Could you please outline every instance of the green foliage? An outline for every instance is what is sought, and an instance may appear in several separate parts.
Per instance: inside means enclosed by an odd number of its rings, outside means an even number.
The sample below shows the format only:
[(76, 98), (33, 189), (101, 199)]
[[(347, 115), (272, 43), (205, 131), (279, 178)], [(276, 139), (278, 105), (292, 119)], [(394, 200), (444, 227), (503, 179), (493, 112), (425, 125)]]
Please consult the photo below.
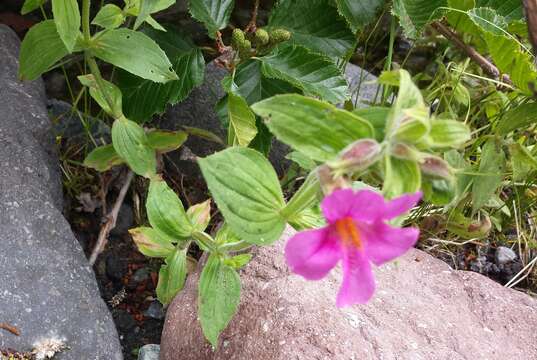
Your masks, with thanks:
[(529, 180), (529, 176), (537, 170), (537, 160), (526, 147), (518, 143), (510, 144), (509, 148), (511, 156), (512, 163), (513, 179), (515, 181), (524, 181)]
[(25, 15), (39, 8), (47, 2), (49, 0), (25, 0), (25, 1), (21, 10), (21, 15)]
[(393, 12), (399, 18), (406, 35), (413, 38), (420, 34), (425, 26), (426, 25), (434, 20), (441, 18), (443, 16), (443, 12), (438, 8), (447, 6), (447, 0), (394, 0)]
[(409, 160), (398, 159), (398, 158), (391, 156), (386, 156), (384, 159), (384, 180), (383, 193), (388, 198), (392, 198), (405, 193), (412, 193), (418, 191), (421, 187), (421, 174), (419, 166), (417, 162)]
[(114, 166), (124, 163), (124, 161), (117, 153), (112, 145), (104, 145), (96, 148), (87, 155), (84, 161), (84, 166), (89, 167), (101, 172), (106, 171), (110, 169)]
[(103, 6), (92, 21), (92, 24), (100, 26), (106, 29), (114, 29), (122, 25), (125, 20), (125, 16), (121, 8), (113, 4), (107, 4)]
[(228, 95), (228, 105), (227, 103), (229, 124), (228, 131), (228, 144), (232, 145), (247, 146), (255, 137), (257, 133), (256, 122), (255, 116), (250, 109), (245, 99), (239, 95), (230, 92)]
[(165, 259), (165, 264), (160, 268), (158, 282), (156, 290), (158, 300), (163, 304), (166, 305), (170, 303), (178, 292), (183, 288), (186, 280), (187, 266), (186, 249), (175, 249), (172, 254)]
[(166, 258), (174, 252), (175, 248), (171, 240), (156, 230), (150, 227), (140, 227), (129, 230), (130, 233), (139, 251), (146, 256), (151, 257)]
[(172, 151), (177, 149), (187, 140), (188, 136), (187, 132), (181, 131), (174, 131), (154, 130), (147, 133), (147, 145), (151, 148), (159, 152), (164, 153)]
[(537, 123), (537, 103), (526, 103), (514, 107), (505, 112), (498, 122), (496, 129), (496, 134), (506, 134), (512, 131), (516, 130), (520, 130), (525, 128), (533, 124)]
[[(105, 80), (100, 81), (104, 88), (104, 93), (93, 75), (82, 75), (77, 78), (83, 85), (89, 88), (92, 97), (106, 113), (115, 118), (119, 118), (123, 116), (122, 109), (122, 94), (119, 88), (112, 83)], [(109, 98), (111, 102), (111, 107), (108, 101)]]
[(385, 2), (384, 0), (336, 0), (337, 7), (340, 14), (344, 16), (348, 24), (353, 32), (356, 32), (362, 29), (374, 19), (376, 14)]
[(80, 33), (80, 26), (81, 22), (80, 13), (77, 0), (52, 0), (52, 10), (54, 15), (54, 19), (58, 33), (68, 51), (72, 52), (75, 46), (76, 40)]
[(189, 0), (189, 9), (192, 16), (197, 20), (203, 23), (208, 30), (208, 34), (211, 38), (215, 38), (218, 31), (226, 27), (229, 21), (230, 16), (234, 6), (234, 0)]

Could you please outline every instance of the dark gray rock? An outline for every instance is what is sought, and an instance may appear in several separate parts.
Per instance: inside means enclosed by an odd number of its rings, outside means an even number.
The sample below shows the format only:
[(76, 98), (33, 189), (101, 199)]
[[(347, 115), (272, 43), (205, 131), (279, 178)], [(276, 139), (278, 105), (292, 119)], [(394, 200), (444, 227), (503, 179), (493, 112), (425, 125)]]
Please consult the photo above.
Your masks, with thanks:
[(122, 235), (127, 234), (128, 230), (134, 226), (134, 215), (132, 207), (128, 203), (123, 203), (118, 214), (118, 216), (115, 227), (111, 230), (111, 235), (118, 236)]
[(0, 245), (0, 320), (16, 327), (21, 331), (20, 337), (0, 330), (0, 348), (11, 348), (22, 351), (30, 350), (35, 343), (51, 338), (61, 339), (70, 349), (58, 355), (54, 359), (121, 360), (122, 356), (116, 331), (110, 315), (100, 296), (92, 270), (89, 266), (82, 250), (70, 230), (69, 225), (61, 213), (62, 193), (57, 158), (54, 153), (49, 119), (47, 115), (42, 81), (21, 83), (17, 79), (19, 40), (9, 28), (0, 25), (0, 145), (0, 227), (2, 234)]
[(165, 315), (165, 312), (162, 305), (159, 301), (153, 301), (148, 308), (144, 313), (145, 316), (155, 319), (160, 320), (164, 319)]
[(160, 349), (160, 345), (154, 344), (149, 344), (142, 347), (139, 352), (138, 359), (139, 360), (159, 360)]
[(376, 83), (377, 77), (360, 67), (350, 63), (346, 67), (345, 72), (345, 76), (349, 84), (349, 91), (351, 95), (351, 100), (355, 107), (362, 108), (367, 107), (372, 103), (379, 100), (381, 94), (378, 90), (379, 85)]

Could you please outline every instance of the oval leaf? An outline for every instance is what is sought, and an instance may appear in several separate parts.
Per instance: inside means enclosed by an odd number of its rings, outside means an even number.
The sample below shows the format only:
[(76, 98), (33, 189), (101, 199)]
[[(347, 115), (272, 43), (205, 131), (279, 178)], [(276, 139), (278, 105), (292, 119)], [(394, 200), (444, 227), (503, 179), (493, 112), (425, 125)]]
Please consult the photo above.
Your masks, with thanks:
[(130, 229), (129, 231), (139, 251), (146, 256), (162, 258), (168, 257), (173, 252), (175, 248), (171, 241), (165, 236), (161, 235), (161, 233), (154, 229), (149, 227), (140, 227), (138, 228)]
[(234, 5), (234, 0), (189, 0), (189, 9), (192, 17), (204, 24), (208, 31), (209, 36), (214, 39), (216, 36), (216, 32), (226, 27), (229, 21)]
[(52, 0), (52, 9), (57, 30), (68, 51), (72, 52), (75, 46), (76, 40), (80, 32), (80, 12), (77, 0)]
[(186, 255), (187, 249), (176, 249), (172, 255), (171, 255), (165, 260), (166, 264), (162, 266), (159, 272), (159, 277), (156, 291), (158, 300), (163, 304), (166, 305), (170, 303), (178, 292), (184, 287), (187, 271), (187, 259)]
[(92, 168), (100, 172), (106, 171), (110, 169), (114, 166), (124, 163), (124, 161), (117, 153), (112, 145), (104, 145), (96, 148), (87, 155), (84, 161), (84, 166)]

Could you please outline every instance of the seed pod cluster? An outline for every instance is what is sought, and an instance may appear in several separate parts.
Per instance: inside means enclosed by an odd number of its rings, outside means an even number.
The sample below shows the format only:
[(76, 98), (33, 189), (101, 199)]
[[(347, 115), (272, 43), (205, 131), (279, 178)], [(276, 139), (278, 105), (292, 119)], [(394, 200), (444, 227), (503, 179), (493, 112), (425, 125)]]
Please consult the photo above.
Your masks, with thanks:
[(242, 30), (237, 28), (233, 30), (231, 41), (231, 45), (235, 52), (236, 50), (241, 61), (248, 59), (254, 54), (253, 47), (255, 47), (255, 53), (259, 55), (263, 55), (268, 53), (278, 44), (282, 42), (287, 41), (291, 38), (291, 33), (284, 29), (275, 29), (270, 31), (260, 28), (253, 32), (248, 32), (246, 33)]

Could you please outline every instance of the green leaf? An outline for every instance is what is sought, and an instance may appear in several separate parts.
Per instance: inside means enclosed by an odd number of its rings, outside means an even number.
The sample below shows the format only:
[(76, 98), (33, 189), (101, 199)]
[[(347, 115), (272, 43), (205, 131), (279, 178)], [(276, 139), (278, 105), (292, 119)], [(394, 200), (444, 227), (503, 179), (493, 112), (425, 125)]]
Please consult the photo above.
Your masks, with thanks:
[(122, 110), (122, 94), (118, 87), (114, 84), (110, 82), (103, 79), (102, 82), (104, 85), (105, 90), (112, 102), (113, 110), (109, 105), (104, 94), (102, 93), (101, 89), (98, 85), (94, 75), (90, 74), (88, 75), (84, 75), (78, 76), (78, 80), (85, 86), (89, 88), (91, 96), (99, 105), (105, 112), (114, 118), (118, 118), (123, 115)]
[(224, 260), (224, 264), (238, 270), (239, 269), (243, 267), (247, 264), (248, 264), (252, 257), (252, 254), (240, 254), (229, 258), (228, 258)]
[(202, 203), (196, 204), (192, 206), (187, 210), (186, 214), (189, 220), (193, 227), (194, 231), (201, 232), (205, 231), (209, 223), (211, 218), (210, 214), (211, 208), (211, 200), (209, 199)]
[(356, 39), (352, 32), (348, 29), (344, 19), (338, 14), (337, 9), (330, 5), (330, 0), (315, 0), (301, 1), (291, 0), (280, 0), (272, 11), (268, 25), (269, 29), (283, 28), (291, 32), (292, 36), (290, 42), (307, 48), (314, 52), (319, 54), (337, 58), (346, 58), (353, 49)]
[(124, 28), (119, 29), (107, 30), (96, 35), (92, 48), (93, 54), (102, 60), (112, 64), (142, 78), (161, 83), (178, 79), (177, 75), (172, 69), (172, 65), (164, 52), (153, 40), (143, 33)]
[(48, 1), (49, 0), (25, 0), (25, 1), (21, 10), (21, 14), (24, 15), (37, 9), (38, 9)]
[(529, 175), (533, 172), (537, 170), (537, 160), (530, 152), (527, 148), (522, 145), (518, 143), (514, 143), (509, 146), (511, 157), (513, 176), (513, 181), (523, 181), (528, 180)]
[(138, 122), (143, 122), (148, 120), (155, 114), (164, 112), (167, 104), (175, 104), (185, 99), (193, 89), (203, 83), (205, 67), (205, 62), (200, 49), (196, 47), (188, 37), (178, 30), (172, 27), (168, 27), (166, 32), (158, 31), (151, 29), (145, 29), (144, 32), (162, 48), (170, 60), (174, 71), (178, 74), (178, 80), (162, 84), (140, 78), (125, 71), (119, 71), (118, 76), (119, 86), (124, 94), (124, 111), (127, 117)]
[(232, 145), (247, 146), (255, 137), (257, 133), (256, 122), (255, 116), (250, 109), (245, 99), (231, 92), (228, 95), (228, 116), (229, 120), (228, 137), (228, 144)]
[(398, 128), (402, 126), (406, 122), (417, 116), (423, 119), (423, 114), (428, 111), (419, 88), (414, 84), (410, 75), (406, 70), (399, 70), (392, 73), (399, 73), (399, 86), (398, 95), (391, 109), (387, 120), (386, 131), (387, 135), (391, 136), (396, 133)]
[(69, 53), (58, 33), (55, 24), (53, 20), (47, 20), (34, 25), (28, 32), (22, 42), (19, 55), (20, 59), (19, 76), (21, 80), (34, 80), (47, 71), (58, 61)]
[(257, 115), (262, 116), (271, 132), (281, 141), (314, 160), (321, 161), (331, 160), (348, 145), (359, 139), (373, 137), (374, 131), (371, 125), (361, 118), (347, 111), (338, 109), (334, 106), (317, 100), (296, 94), (288, 94), (284, 95), (278, 95), (255, 104), (251, 107)]
[(531, 125), (537, 123), (537, 103), (526, 103), (517, 106), (506, 111), (500, 119), (496, 127), (496, 133), (500, 135), (506, 135), (510, 132), (516, 130), (522, 130)]
[(262, 70), (264, 75), (270, 78), (274, 78), (284, 80), (304, 91), (304, 94), (318, 96), (327, 101), (334, 103), (343, 103), (348, 97), (348, 85), (340, 70), (330, 61), (324, 57), (310, 52), (306, 49), (302, 47), (292, 46), (280, 46), (270, 55), (259, 59), (262, 63)]
[(285, 205), (281, 188), (276, 174), (272, 166), (266, 158), (256, 151), (249, 148), (233, 147), (199, 160), (198, 161), (204, 177), (216, 203), (230, 227), (241, 239), (254, 244), (270, 244), (279, 238), (285, 227), (285, 222), (279, 212)]
[(215, 255), (211, 255), (200, 276), (198, 291), (199, 295), (199, 317), (202, 329), (205, 336), (215, 349), (218, 344), (218, 338), (221, 332), (225, 329), (237, 310), (240, 300), (241, 285), (239, 276), (233, 268), (222, 263), (220, 259)]
[(92, 24), (100, 26), (106, 29), (114, 29), (122, 25), (125, 20), (125, 16), (121, 8), (113, 4), (107, 4), (101, 8), (95, 17), (92, 21)]
[(156, 174), (156, 155), (154, 150), (147, 145), (147, 138), (144, 129), (134, 122), (125, 118), (121, 118), (114, 121), (112, 128), (112, 140), (115, 151), (125, 160), (133, 172), (141, 176), (150, 178)]
[(362, 29), (371, 22), (376, 19), (376, 14), (384, 4), (385, 0), (335, 0), (340, 14), (344, 16), (353, 32), (356, 32)]
[(476, 0), (476, 7), (487, 7), (492, 9), (496, 11), (500, 15), (506, 17), (507, 20), (519, 20), (524, 18), (522, 3), (520, 0)]
[(489, 8), (476, 8), (466, 11), (469, 17), (474, 23), (478, 27), (485, 31), (495, 35), (504, 35), (508, 25), (504, 17), (500, 16), (493, 10)]
[(130, 229), (129, 233), (132, 237), (139, 251), (146, 256), (150, 257), (165, 258), (172, 254), (174, 252), (175, 248), (170, 239), (151, 227), (137, 227), (139, 228)]
[(381, 143), (384, 139), (385, 135), (385, 131), (386, 125), (390, 111), (390, 108), (386, 107), (379, 107), (371, 106), (373, 107), (363, 108), (353, 110), (354, 114), (369, 122), (373, 126), (375, 134), (375, 139)]
[(310, 171), (317, 167), (317, 163), (309, 157), (298, 151), (294, 151), (288, 154), (287, 154), (285, 158), (294, 162), (297, 164), (303, 169)]
[(189, 0), (189, 9), (192, 17), (204, 24), (208, 31), (209, 36), (214, 39), (216, 36), (216, 32), (226, 27), (229, 21), (234, 5), (234, 0)]
[(150, 223), (154, 228), (172, 238), (177, 240), (188, 237), (192, 234), (193, 228), (187, 216), (181, 201), (172, 189), (163, 180), (153, 179), (150, 183), (146, 205), (147, 215)]
[(503, 174), (505, 166), (505, 155), (501, 147), (500, 141), (496, 139), (489, 139), (484, 145), (482, 149), (481, 158), (478, 173), (474, 178), (472, 190), (472, 209), (474, 214), (484, 205), (500, 186), (503, 178)]
[(165, 259), (166, 264), (163, 264), (159, 272), (159, 277), (156, 292), (158, 300), (163, 304), (166, 305), (170, 303), (178, 292), (184, 287), (187, 271), (187, 259), (186, 255), (187, 249), (176, 249), (172, 255)]
[(164, 153), (173, 151), (177, 149), (188, 139), (188, 135), (185, 131), (180, 131), (154, 130), (147, 133), (147, 143), (150, 147), (159, 152)]
[(426, 179), (422, 182), (422, 186), (424, 193), (424, 198), (428, 201), (435, 205), (440, 206), (445, 206), (451, 203), (454, 198), (456, 194), (456, 189), (453, 182), (445, 179)]
[(384, 163), (384, 179), (383, 194), (389, 199), (396, 197), (405, 193), (413, 193), (421, 189), (421, 172), (418, 163), (415, 161), (399, 159), (394, 157), (386, 156)]
[(84, 166), (92, 168), (100, 172), (106, 171), (110, 169), (114, 166), (124, 163), (124, 161), (116, 152), (113, 145), (104, 145), (96, 148), (87, 155), (84, 161)]
[(405, 142), (411, 144), (416, 144), (425, 136), (429, 133), (431, 126), (429, 116), (429, 111), (421, 106), (415, 109), (407, 109), (403, 110), (403, 117), (399, 122), (398, 126), (393, 133), (393, 137), (396, 141)]
[(54, 21), (56, 25), (58, 33), (68, 51), (72, 52), (75, 46), (76, 40), (80, 33), (80, 12), (77, 0), (52, 0), (52, 9), (54, 17)]
[(394, 0), (393, 13), (400, 18), (401, 24), (404, 28), (406, 35), (415, 38), (423, 29), (427, 24), (443, 16), (443, 12), (438, 8), (447, 6), (447, 0)]
[(459, 121), (453, 120), (444, 120), (436, 119), (431, 122), (431, 128), (426, 141), (427, 146), (433, 148), (445, 148), (449, 147), (454, 148), (458, 148), (471, 139), (470, 130), (467, 125)]

